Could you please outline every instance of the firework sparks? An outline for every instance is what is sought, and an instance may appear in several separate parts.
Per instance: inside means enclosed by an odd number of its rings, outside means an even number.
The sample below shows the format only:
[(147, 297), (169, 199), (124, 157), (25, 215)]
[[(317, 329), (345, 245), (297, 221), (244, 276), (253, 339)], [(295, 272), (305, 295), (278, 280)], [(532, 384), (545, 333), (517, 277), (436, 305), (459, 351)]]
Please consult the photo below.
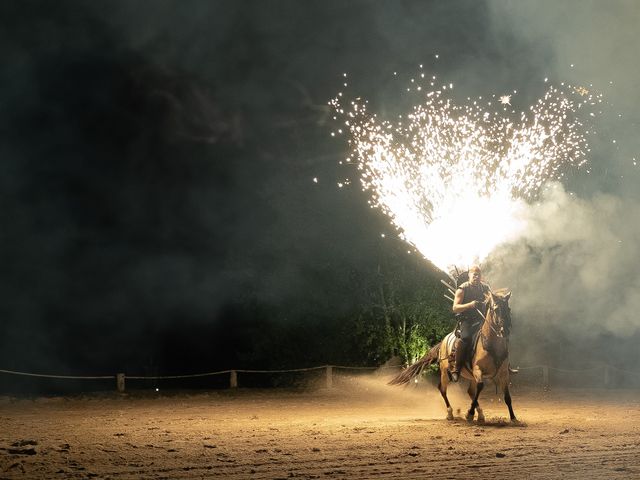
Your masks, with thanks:
[(506, 105), (511, 105), (510, 101), (511, 99), (511, 95), (504, 95), (499, 98), (501, 104)]
[(579, 95), (584, 96), (588, 94), (590, 92), (585, 87), (581, 86), (580, 87), (576, 87), (575, 90)]
[[(349, 163), (357, 164), (363, 189), (372, 195), (371, 205), (381, 209), (391, 220), (401, 237), (437, 266), (445, 270), (453, 265), (463, 266), (482, 261), (499, 245), (520, 235), (524, 227), (521, 213), (526, 201), (534, 198), (547, 181), (562, 176), (561, 166), (581, 166), (586, 160), (587, 145), (580, 123), (573, 114), (579, 106), (562, 91), (551, 87), (542, 98), (525, 113), (503, 115), (483, 109), (478, 101), (465, 105), (457, 105), (440, 90), (425, 92), (424, 101), (397, 122), (381, 121), (367, 111), (367, 103), (358, 99), (351, 102), (347, 109), (338, 97), (329, 103), (344, 119), (353, 149)], [(510, 94), (500, 97), (501, 104), (509, 104)]]

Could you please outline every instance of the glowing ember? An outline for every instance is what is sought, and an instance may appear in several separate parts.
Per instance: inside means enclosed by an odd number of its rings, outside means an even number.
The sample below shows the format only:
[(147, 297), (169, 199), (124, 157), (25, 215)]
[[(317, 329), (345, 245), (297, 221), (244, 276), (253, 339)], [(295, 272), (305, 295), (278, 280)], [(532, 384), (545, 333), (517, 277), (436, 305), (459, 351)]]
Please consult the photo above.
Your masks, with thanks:
[(500, 97), (500, 103), (504, 105), (511, 105), (510, 101), (511, 99), (511, 95), (504, 95)]
[[(563, 91), (551, 87), (542, 98), (525, 113), (502, 114), (485, 110), (475, 101), (470, 105), (456, 105), (440, 91), (424, 93), (425, 100), (397, 122), (381, 121), (367, 112), (366, 102), (356, 99), (348, 107), (341, 105), (342, 95), (330, 102), (348, 130), (353, 151), (349, 160), (357, 164), (363, 189), (372, 193), (371, 204), (387, 214), (404, 239), (440, 268), (445, 269), (453, 265), (463, 266), (482, 261), (498, 245), (517, 237), (525, 227), (519, 215), (527, 200), (534, 198), (547, 180), (562, 177), (561, 167), (568, 165), (579, 166), (585, 162), (586, 141), (581, 132), (581, 124), (573, 115), (578, 107)], [(501, 104), (509, 104), (510, 96), (500, 98)]]
[(589, 92), (585, 87), (581, 86), (580, 87), (576, 87), (575, 90), (579, 95), (584, 96), (588, 94)]

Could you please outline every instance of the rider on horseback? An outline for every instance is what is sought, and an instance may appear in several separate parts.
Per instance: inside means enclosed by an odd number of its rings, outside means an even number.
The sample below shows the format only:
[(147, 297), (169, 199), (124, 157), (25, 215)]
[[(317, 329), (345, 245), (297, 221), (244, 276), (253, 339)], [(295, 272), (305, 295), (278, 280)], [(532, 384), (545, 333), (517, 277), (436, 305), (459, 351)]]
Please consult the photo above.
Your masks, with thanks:
[(490, 291), (490, 287), (481, 281), (481, 271), (478, 266), (474, 266), (469, 269), (469, 280), (459, 285), (455, 293), (452, 310), (459, 319), (459, 330), (460, 334), (456, 340), (455, 349), (455, 362), (451, 369), (451, 380), (457, 382), (465, 361), (467, 353), (471, 346), (473, 336), (480, 328), (484, 319), (483, 319), (486, 294)]

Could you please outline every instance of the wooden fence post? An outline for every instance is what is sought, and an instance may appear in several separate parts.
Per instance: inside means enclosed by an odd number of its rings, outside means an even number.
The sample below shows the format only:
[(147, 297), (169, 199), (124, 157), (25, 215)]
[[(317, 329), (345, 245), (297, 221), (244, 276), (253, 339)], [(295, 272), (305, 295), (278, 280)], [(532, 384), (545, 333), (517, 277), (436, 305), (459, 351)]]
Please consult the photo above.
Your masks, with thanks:
[(327, 364), (326, 369), (326, 388), (330, 389), (333, 385), (332, 373), (333, 367)]
[(549, 370), (548, 366), (545, 365), (542, 367), (543, 371), (543, 386), (546, 388), (550, 387), (549, 386)]
[(125, 392), (125, 374), (123, 373), (119, 373), (116, 376), (117, 390), (120, 394)]
[(236, 370), (231, 370), (230, 375), (230, 388), (236, 388), (238, 387), (237, 372)]

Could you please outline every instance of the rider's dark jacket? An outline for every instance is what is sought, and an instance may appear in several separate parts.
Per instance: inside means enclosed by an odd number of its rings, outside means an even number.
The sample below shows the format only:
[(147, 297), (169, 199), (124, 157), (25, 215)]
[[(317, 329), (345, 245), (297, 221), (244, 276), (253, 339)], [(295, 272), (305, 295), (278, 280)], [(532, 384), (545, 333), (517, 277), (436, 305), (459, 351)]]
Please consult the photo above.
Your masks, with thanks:
[[(481, 326), (483, 319), (476, 309), (472, 308), (456, 316), (460, 322), (461, 338), (465, 340), (469, 338)], [(485, 302), (485, 296), (490, 290), (489, 284), (481, 283), (477, 286), (475, 286), (469, 282), (465, 282), (458, 287), (463, 290), (463, 294), (462, 303), (468, 303), (472, 301), (476, 301)]]

